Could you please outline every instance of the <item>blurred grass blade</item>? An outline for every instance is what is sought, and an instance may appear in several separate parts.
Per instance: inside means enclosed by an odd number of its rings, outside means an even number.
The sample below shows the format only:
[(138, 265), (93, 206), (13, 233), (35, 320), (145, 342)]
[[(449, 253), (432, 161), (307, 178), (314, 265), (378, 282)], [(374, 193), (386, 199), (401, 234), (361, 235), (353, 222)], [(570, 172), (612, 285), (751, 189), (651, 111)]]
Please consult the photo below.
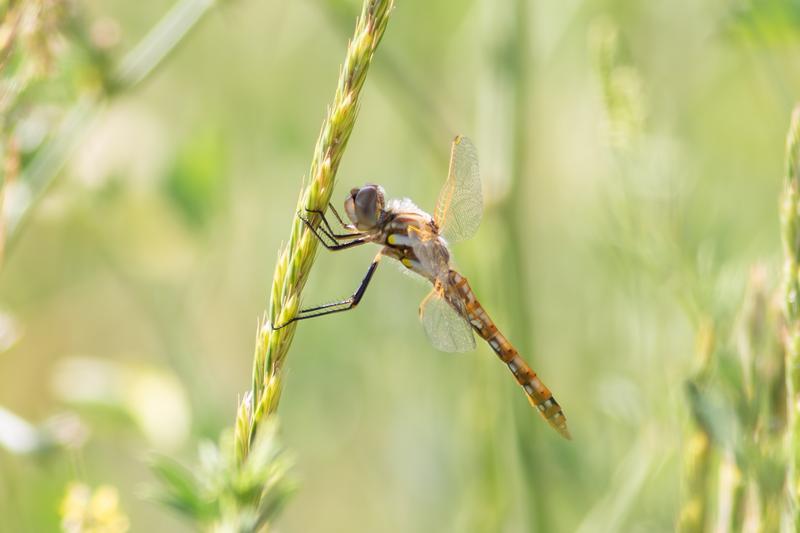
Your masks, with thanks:
[(625, 518), (629, 515), (635, 504), (643, 486), (655, 470), (658, 463), (657, 457), (659, 449), (658, 444), (658, 431), (653, 428), (645, 428), (615, 472), (613, 477), (611, 486), (604, 497), (594, 505), (577, 529), (575, 533), (601, 533), (611, 531), (626, 531)]
[[(32, 190), (32, 197), (28, 203), (19, 207), (14, 217), (6, 221), (6, 228), (4, 257), (8, 257), (16, 246), (22, 230), (32, 215), (33, 211), (47, 193), (52, 185), (57, 174), (61, 169), (72, 152), (81, 142), (83, 133), (97, 110), (97, 104), (92, 97), (83, 97), (70, 109), (53, 137), (37, 154), (31, 162), (23, 171), (18, 181)], [(7, 217), (5, 212), (1, 215)]]
[(114, 85), (123, 88), (128, 88), (136, 85), (145, 79), (176, 47), (209, 9), (215, 5), (216, 0), (180, 0), (170, 10), (130, 53), (125, 56), (115, 73), (113, 81)]
[(703, 533), (709, 520), (709, 494), (714, 452), (712, 448), (712, 432), (708, 418), (708, 410), (705, 406), (704, 391), (708, 384), (715, 361), (714, 357), (716, 346), (716, 331), (712, 320), (703, 320), (700, 325), (696, 341), (697, 369), (695, 375), (687, 384), (687, 393), (692, 419), (684, 447), (683, 460), (683, 488), (682, 503), (675, 530), (681, 533)]
[(150, 494), (150, 498), (174, 510), (191, 518), (203, 519), (211, 515), (208, 508), (211, 502), (204, 501), (200, 494), (199, 480), (187, 469), (175, 461), (167, 457), (157, 457), (151, 463), (151, 469), (161, 483), (161, 490)]
[[(6, 242), (3, 256), (8, 257), (17, 244), (20, 234), (34, 210), (44, 197), (74, 149), (81, 141), (88, 125), (97, 112), (100, 101), (96, 94), (82, 98), (74, 104), (56, 133), (21, 172), (20, 180), (29, 184), (33, 190), (33, 199), (6, 230)], [(110, 92), (108, 96), (133, 88), (151, 74), (175, 48), (211, 7), (215, 5), (215, 0), (180, 0), (144, 38), (137, 46), (122, 59), (119, 68), (110, 76)]]
[(784, 256), (783, 287), (783, 302), (786, 325), (786, 364), (786, 391), (788, 411), (787, 416), (789, 425), (786, 437), (786, 448), (789, 453), (787, 475), (788, 519), (791, 524), (796, 524), (798, 517), (798, 495), (800, 487), (800, 242), (800, 105), (794, 109), (786, 143), (785, 175), (781, 209), (781, 232)]

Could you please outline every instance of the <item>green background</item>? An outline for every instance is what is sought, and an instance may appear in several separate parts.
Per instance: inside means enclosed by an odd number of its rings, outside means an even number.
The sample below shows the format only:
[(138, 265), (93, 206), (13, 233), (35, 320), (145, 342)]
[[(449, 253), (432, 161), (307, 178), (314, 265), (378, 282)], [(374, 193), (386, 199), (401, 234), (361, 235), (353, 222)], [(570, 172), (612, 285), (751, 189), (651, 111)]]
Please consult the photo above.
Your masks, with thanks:
[[(778, 197), (789, 114), (800, 85), (800, 4), (774, 1), (446, 1), (398, 0), (365, 86), (360, 114), (339, 171), (334, 199), (338, 208), (350, 187), (376, 181), (393, 197), (409, 197), (429, 211), (446, 176), (450, 140), (456, 133), (471, 136), (479, 151), (487, 206), (476, 238), (452, 247), (457, 264), (494, 320), (553, 391), (565, 410), (575, 440), (567, 443), (543, 423), (486, 344), (463, 356), (438, 353), (428, 345), (416, 312), (427, 288), (384, 261), (358, 310), (299, 325), (288, 359), (281, 415), (283, 441), (295, 456), (299, 488), (277, 525), (280, 531), (416, 532), (671, 531), (679, 508), (682, 448), (688, 415), (683, 386), (694, 367), (694, 332), (704, 316), (730, 324), (752, 264), (762, 260), (773, 281), (779, 274)], [(65, 411), (77, 413), (90, 432), (82, 448), (33, 458), (0, 451), (0, 531), (37, 531), (57, 528), (59, 503), (70, 480), (117, 486), (134, 531), (181, 531), (189, 527), (168, 511), (139, 497), (152, 480), (146, 458), (154, 450), (193, 462), (197, 443), (232, 425), (239, 397), (249, 388), (254, 338), (280, 245), (287, 240), (298, 194), (359, 7), (358, 1), (235, 1), (215, 8), (150, 79), (106, 104), (6, 260), (0, 283), (0, 306), (18, 322), (21, 338), (0, 356), (0, 405), (35, 423)], [(362, 248), (335, 254), (320, 250), (304, 295), (308, 305), (351, 294), (376, 251)], [(165, 2), (87, 1), (88, 21), (111, 17), (121, 28), (120, 57), (164, 14)], [(617, 27), (615, 52), (604, 53)]]

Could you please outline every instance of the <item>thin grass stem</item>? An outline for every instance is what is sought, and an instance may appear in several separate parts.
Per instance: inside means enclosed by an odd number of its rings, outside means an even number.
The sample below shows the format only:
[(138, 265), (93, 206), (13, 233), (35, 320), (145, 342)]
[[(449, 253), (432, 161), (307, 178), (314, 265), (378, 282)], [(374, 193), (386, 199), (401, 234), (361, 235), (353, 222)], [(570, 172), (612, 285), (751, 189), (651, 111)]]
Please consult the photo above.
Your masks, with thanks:
[(295, 322), (279, 330), (272, 330), (272, 324), (284, 324), (294, 317), (298, 310), (302, 291), (312, 266), (318, 244), (313, 234), (295, 213), (307, 210), (324, 210), (329, 203), (337, 171), (357, 116), (361, 91), (375, 51), (383, 36), (393, 4), (393, 0), (365, 0), (341, 69), (333, 101), (324, 120), (315, 148), (309, 172), (309, 181), (301, 190), (297, 208), (293, 214), (289, 241), (280, 254), (274, 273), (269, 307), (257, 333), (253, 369), (252, 391), (244, 397), (237, 415), (235, 442), (238, 457), (245, 459), (261, 421), (276, 410), (283, 385), (283, 369), (296, 326)]

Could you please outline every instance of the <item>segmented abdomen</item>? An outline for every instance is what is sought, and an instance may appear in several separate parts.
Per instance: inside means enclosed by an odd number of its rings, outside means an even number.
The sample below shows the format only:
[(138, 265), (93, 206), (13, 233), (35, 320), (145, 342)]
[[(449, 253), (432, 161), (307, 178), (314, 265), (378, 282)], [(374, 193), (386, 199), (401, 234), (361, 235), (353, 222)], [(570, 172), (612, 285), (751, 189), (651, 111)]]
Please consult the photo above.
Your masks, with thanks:
[(452, 270), (449, 274), (450, 287), (456, 291), (473, 328), (482, 338), (486, 340), (499, 357), (509, 368), (519, 384), (525, 391), (530, 402), (553, 428), (566, 438), (571, 439), (564, 413), (560, 406), (549, 390), (519, 354), (513, 346), (498, 329), (476, 298), (466, 279), (457, 272)]

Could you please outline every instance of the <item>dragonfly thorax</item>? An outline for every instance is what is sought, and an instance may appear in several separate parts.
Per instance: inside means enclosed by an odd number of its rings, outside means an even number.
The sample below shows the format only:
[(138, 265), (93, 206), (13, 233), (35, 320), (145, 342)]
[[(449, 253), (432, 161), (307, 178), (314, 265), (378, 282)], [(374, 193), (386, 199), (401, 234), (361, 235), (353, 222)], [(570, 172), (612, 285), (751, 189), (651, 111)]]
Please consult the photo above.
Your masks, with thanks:
[(385, 207), (385, 195), (382, 187), (374, 184), (367, 184), (359, 188), (352, 188), (344, 203), (344, 209), (347, 216), (357, 230), (370, 230), (375, 228), (379, 223)]

